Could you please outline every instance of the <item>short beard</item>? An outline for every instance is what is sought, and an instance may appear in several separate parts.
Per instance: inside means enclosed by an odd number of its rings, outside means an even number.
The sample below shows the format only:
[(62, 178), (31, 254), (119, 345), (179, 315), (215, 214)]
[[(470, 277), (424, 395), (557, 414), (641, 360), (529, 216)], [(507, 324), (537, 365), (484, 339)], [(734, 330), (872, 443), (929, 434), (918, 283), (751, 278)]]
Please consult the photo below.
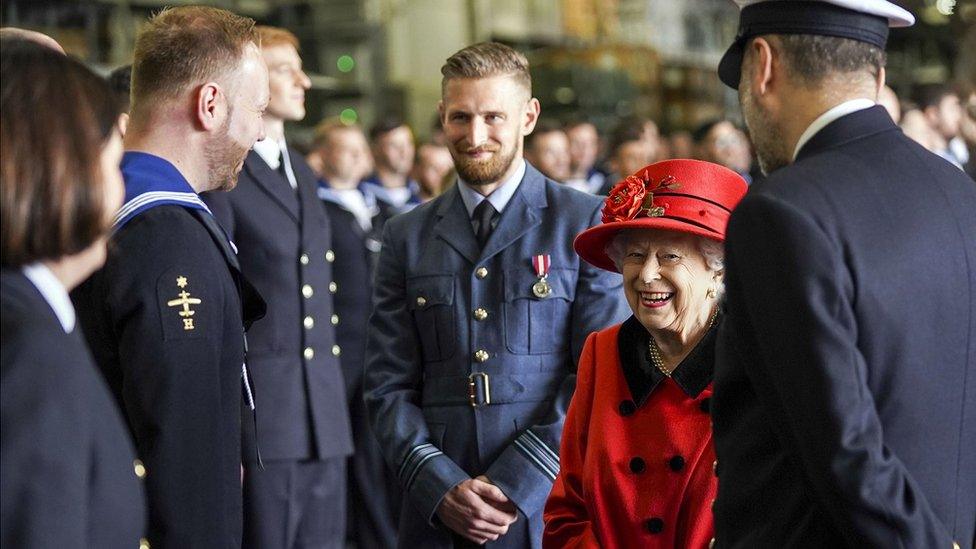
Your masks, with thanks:
[(489, 185), (498, 182), (511, 166), (517, 154), (517, 147), (513, 147), (507, 153), (503, 148), (499, 148), (488, 161), (476, 161), (470, 160), (452, 146), (449, 149), (454, 160), (455, 167), (460, 178), (469, 185), (476, 186)]
[(755, 101), (748, 83), (744, 78), (739, 89), (740, 105), (744, 119), (749, 132), (761, 171), (765, 176), (793, 162), (791, 151), (784, 150), (789, 146), (784, 140), (774, 121)]
[(246, 157), (248, 150), (237, 144), (229, 134), (229, 129), (230, 115), (205, 150), (208, 167), (208, 190), (229, 191), (236, 187), (239, 172), (237, 168), (242, 159)]

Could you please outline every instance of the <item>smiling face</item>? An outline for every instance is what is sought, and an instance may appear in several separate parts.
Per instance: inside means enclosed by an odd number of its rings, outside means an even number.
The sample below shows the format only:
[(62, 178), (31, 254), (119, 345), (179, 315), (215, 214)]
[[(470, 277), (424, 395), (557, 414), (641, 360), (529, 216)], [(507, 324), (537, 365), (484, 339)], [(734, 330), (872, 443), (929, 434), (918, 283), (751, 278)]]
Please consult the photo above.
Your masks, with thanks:
[(714, 303), (708, 296), (709, 289), (714, 289), (721, 283), (722, 272), (710, 269), (698, 245), (698, 237), (679, 233), (653, 230), (640, 230), (622, 236), (623, 242), (620, 248), (620, 270), (623, 275), (626, 298), (635, 316), (646, 329), (653, 334), (660, 331), (688, 334), (707, 327)]
[(310, 80), (302, 68), (302, 61), (295, 47), (289, 44), (279, 44), (268, 47), (263, 47), (261, 52), (269, 72), (270, 98), (267, 113), (270, 117), (288, 121), (299, 121), (305, 117), (305, 93), (311, 86)]

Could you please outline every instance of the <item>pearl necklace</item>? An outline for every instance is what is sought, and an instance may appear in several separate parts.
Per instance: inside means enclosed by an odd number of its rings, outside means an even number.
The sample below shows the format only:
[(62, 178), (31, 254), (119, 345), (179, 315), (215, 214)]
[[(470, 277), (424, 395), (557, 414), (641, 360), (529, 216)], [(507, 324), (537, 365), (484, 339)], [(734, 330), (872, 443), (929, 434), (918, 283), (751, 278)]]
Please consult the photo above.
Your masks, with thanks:
[[(672, 376), (674, 369), (670, 370), (666, 368), (661, 352), (654, 338), (649, 335), (648, 349), (652, 364), (665, 376), (669, 378)], [(713, 327), (716, 318), (718, 313), (718, 308), (716, 308), (711, 317), (706, 332)]]

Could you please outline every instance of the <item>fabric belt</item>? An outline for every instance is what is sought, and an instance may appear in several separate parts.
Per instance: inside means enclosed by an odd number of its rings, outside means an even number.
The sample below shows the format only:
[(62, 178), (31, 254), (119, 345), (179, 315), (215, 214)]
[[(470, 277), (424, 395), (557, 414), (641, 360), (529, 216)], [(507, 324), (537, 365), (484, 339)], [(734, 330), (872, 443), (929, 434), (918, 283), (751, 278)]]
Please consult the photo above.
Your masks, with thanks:
[(465, 405), (477, 407), (489, 405), (525, 402), (534, 402), (553, 399), (565, 379), (565, 372), (507, 374), (493, 374), (485, 372), (476, 372), (469, 375), (438, 376), (425, 378), (422, 394), (422, 405), (427, 406)]

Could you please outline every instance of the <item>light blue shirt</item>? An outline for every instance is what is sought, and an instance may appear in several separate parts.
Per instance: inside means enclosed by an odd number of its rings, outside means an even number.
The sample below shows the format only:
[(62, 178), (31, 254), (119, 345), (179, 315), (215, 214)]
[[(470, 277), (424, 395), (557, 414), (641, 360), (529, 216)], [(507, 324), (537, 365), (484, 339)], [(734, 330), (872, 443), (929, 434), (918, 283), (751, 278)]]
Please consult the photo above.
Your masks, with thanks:
[(23, 266), (21, 271), (37, 289), (56, 315), (66, 334), (72, 332), (76, 322), (76, 312), (65, 288), (60, 281), (48, 267), (39, 262)]
[[(484, 200), (488, 200), (500, 215), (518, 188), (526, 172), (526, 162), (520, 158), (517, 170), (502, 184), (486, 197), (479, 193), (459, 177), (457, 186), (470, 219), (474, 214), (475, 208)], [(471, 225), (474, 226), (474, 220)]]

